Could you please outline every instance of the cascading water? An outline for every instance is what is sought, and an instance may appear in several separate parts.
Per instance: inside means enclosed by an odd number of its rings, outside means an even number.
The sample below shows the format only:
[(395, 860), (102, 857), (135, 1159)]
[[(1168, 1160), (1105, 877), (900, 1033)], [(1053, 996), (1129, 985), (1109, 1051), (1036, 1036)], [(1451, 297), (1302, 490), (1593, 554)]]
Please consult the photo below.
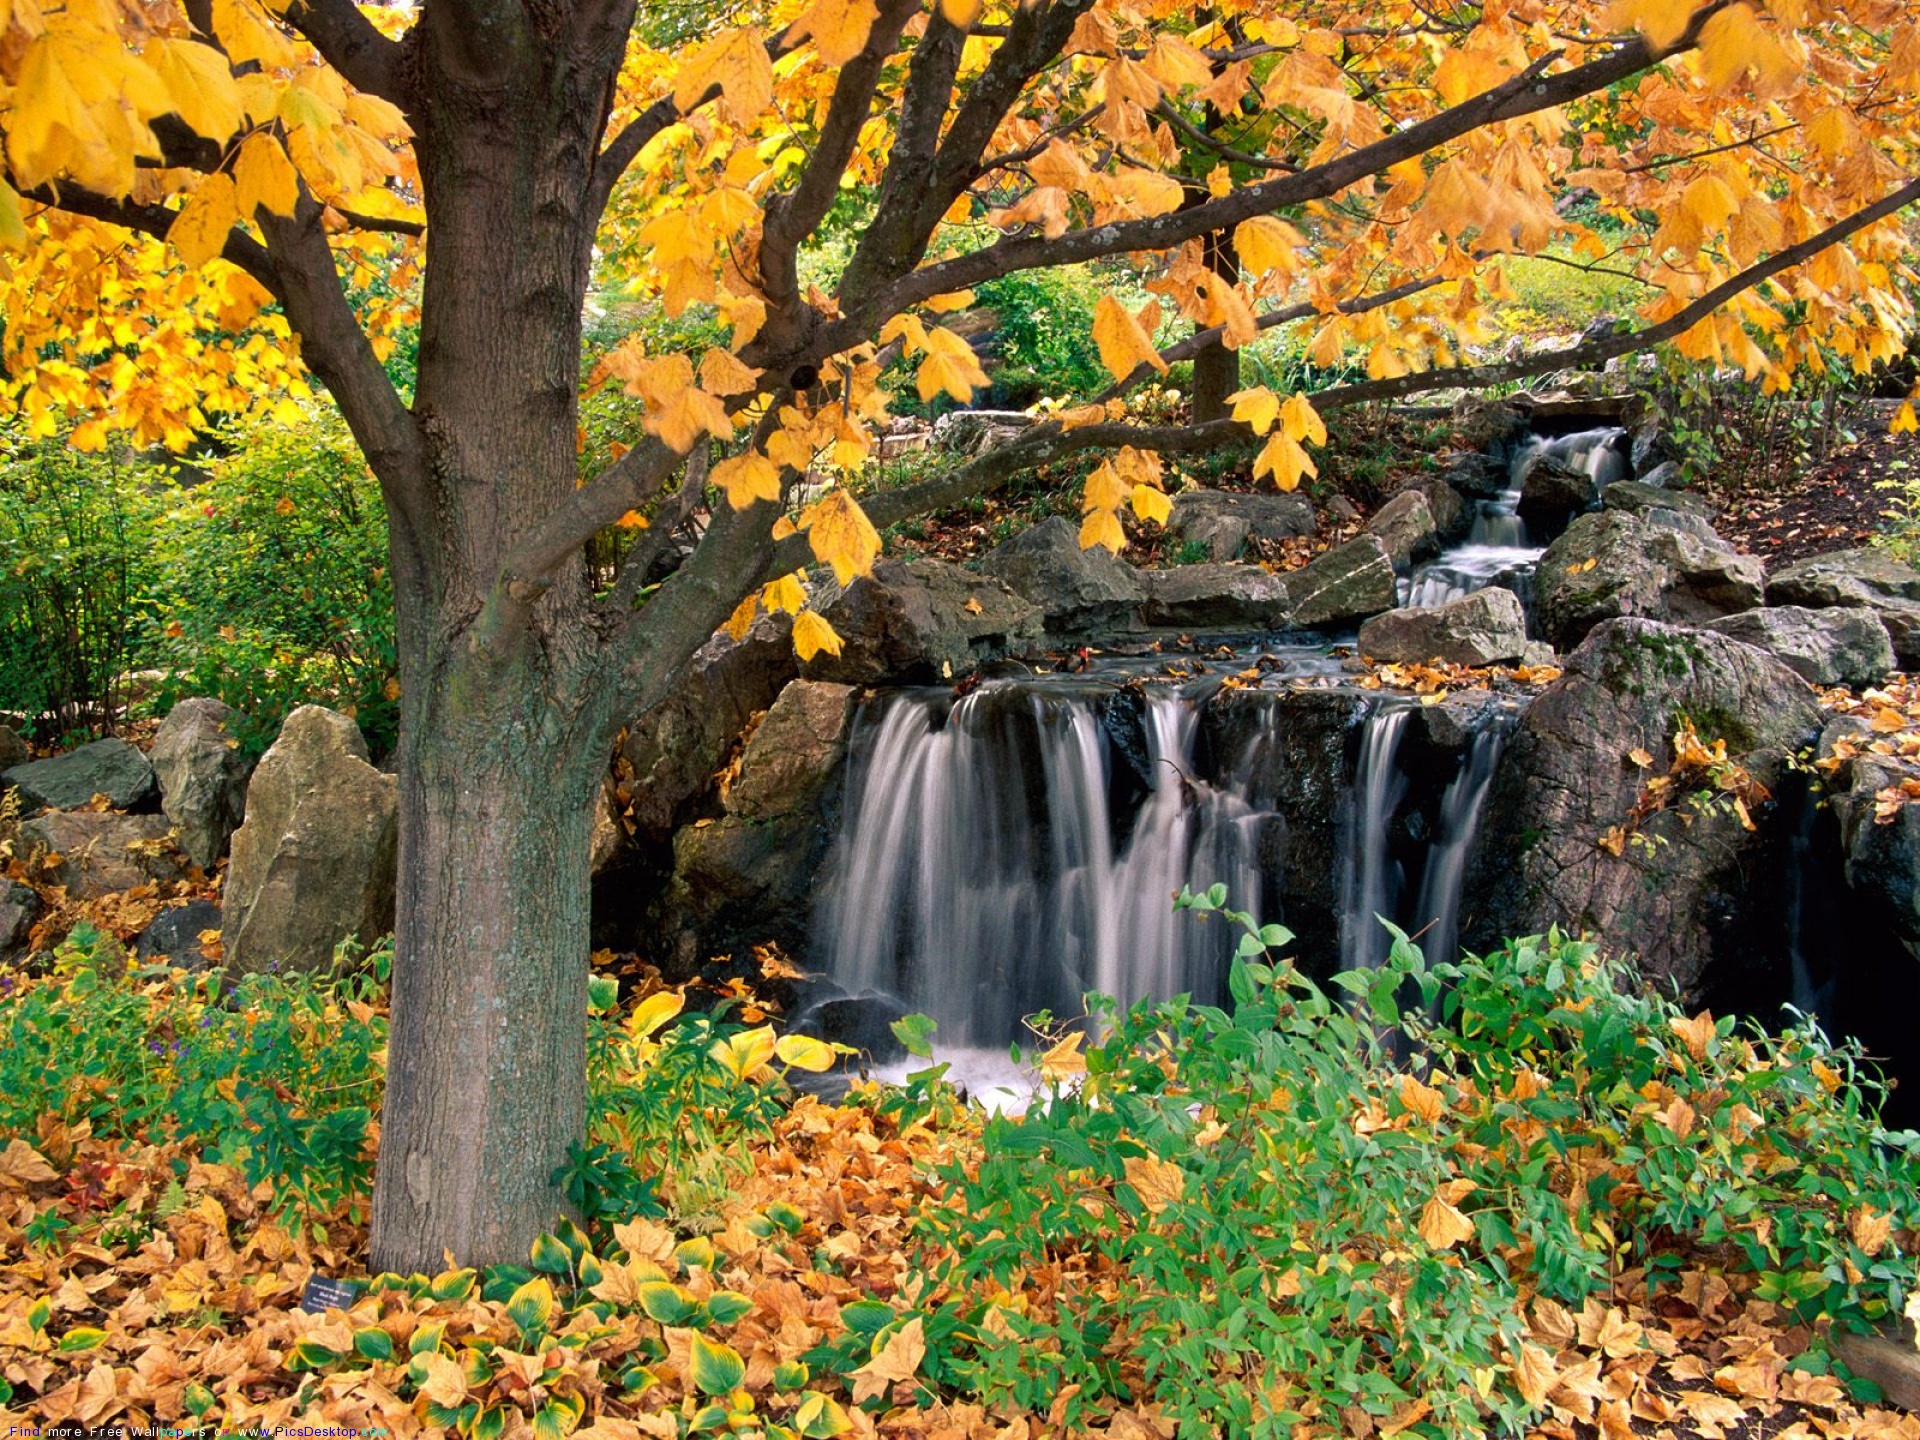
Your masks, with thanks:
[(1494, 709), (1470, 740), (1460, 769), (1441, 796), (1438, 831), (1427, 857), (1415, 917), (1416, 931), (1428, 957), (1453, 960), (1457, 949), (1463, 885), (1467, 864), (1478, 835), (1481, 813), (1497, 767), (1501, 751), (1515, 718), (1511, 713)]
[(1467, 538), (1399, 582), (1400, 605), (1424, 607), (1445, 603), (1493, 584), (1523, 584), (1544, 551), (1518, 513), (1527, 471), (1544, 460), (1587, 472), (1599, 491), (1630, 473), (1619, 442), (1626, 432), (1617, 427), (1603, 427), (1552, 438), (1531, 437), (1517, 446), (1508, 461), (1507, 487), (1495, 498), (1478, 501)]
[(1407, 792), (1407, 780), (1397, 763), (1399, 747), (1413, 709), (1409, 704), (1389, 703), (1374, 709), (1365, 719), (1346, 823), (1349, 833), (1343, 850), (1348, 859), (1342, 909), (1341, 942), (1343, 969), (1376, 968), (1385, 957), (1389, 937), (1376, 917), (1393, 916), (1400, 877), (1388, 850), (1388, 829)]

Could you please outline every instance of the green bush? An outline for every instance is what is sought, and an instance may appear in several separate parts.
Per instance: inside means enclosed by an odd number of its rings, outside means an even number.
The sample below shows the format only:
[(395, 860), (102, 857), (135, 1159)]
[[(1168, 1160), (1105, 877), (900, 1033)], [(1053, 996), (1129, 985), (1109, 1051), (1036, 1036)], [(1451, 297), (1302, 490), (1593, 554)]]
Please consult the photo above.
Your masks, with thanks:
[(191, 490), (157, 526), (155, 575), (143, 658), (166, 673), (154, 698), (160, 711), (188, 695), (214, 695), (248, 716), (242, 743), (264, 748), (290, 710), (303, 703), (323, 703), (355, 717), (376, 751), (392, 747), (398, 716), (393, 607), (384, 513), (377, 487), (337, 412), (325, 407), (298, 429), (266, 425), (231, 438), (231, 453), (211, 464), (211, 478)]
[(147, 538), (172, 489), (165, 472), (79, 452), (58, 443), (28, 441), (12, 430), (0, 432), (0, 708), (24, 715), (32, 732), (56, 738), (109, 726), (119, 699), (137, 629), (134, 611), (154, 572)]
[[(1059, 1082), (1024, 1118), (990, 1120), (978, 1166), (943, 1170), (949, 1200), (918, 1219), (930, 1294), (954, 1296), (926, 1313), (929, 1378), (1019, 1406), (1045, 1408), (1064, 1395), (1066, 1425), (1099, 1401), (1158, 1402), (1186, 1436), (1285, 1436), (1308, 1416), (1356, 1404), (1373, 1417), (1427, 1413), (1410, 1434), (1521, 1433), (1534, 1410), (1514, 1380), (1532, 1296), (1578, 1308), (1636, 1264), (1648, 1285), (1677, 1279), (1682, 1262), (1709, 1251), (1758, 1276), (1756, 1294), (1804, 1320), (1826, 1315), (1853, 1327), (1895, 1312), (1916, 1271), (1901, 1241), (1920, 1220), (1920, 1138), (1881, 1131), (1856, 1056), (1832, 1049), (1812, 1028), (1775, 1037), (1696, 1017), (1634, 987), (1622, 967), (1559, 935), (1516, 941), (1486, 958), (1430, 967), (1402, 936), (1383, 969), (1339, 975), (1328, 992), (1264, 953), (1289, 937), (1249, 925), (1225, 1010), (1181, 1000), (1116, 1014), (1095, 996), (1094, 1017), (1112, 1031), (1084, 1052), (1084, 1080)], [(1075, 1070), (1074, 1035), (1042, 1073)], [(1182, 901), (1200, 913), (1220, 909), (1218, 892)]]
[(1087, 398), (1105, 389), (1109, 379), (1099, 360), (1091, 331), (1099, 293), (1091, 273), (1083, 266), (1022, 272), (985, 282), (976, 290), (976, 302), (997, 314), (998, 363), (992, 369), (992, 390), (979, 403), (1021, 409), (1042, 398)]

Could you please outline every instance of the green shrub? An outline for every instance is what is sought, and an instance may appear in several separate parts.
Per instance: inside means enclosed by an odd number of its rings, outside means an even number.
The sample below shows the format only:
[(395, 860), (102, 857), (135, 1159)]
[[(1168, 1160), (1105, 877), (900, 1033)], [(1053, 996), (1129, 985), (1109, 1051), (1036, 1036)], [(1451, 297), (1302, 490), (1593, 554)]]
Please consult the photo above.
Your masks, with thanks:
[(232, 453), (212, 463), (212, 478), (192, 489), (160, 523), (146, 658), (166, 674), (154, 698), (160, 710), (189, 695), (215, 695), (249, 717), (242, 741), (259, 749), (269, 742), (288, 712), (301, 703), (323, 703), (355, 717), (376, 751), (392, 747), (398, 717), (393, 605), (384, 514), (377, 487), (337, 412), (323, 407), (298, 430), (266, 425), (232, 438)]
[[(1430, 967), (1402, 936), (1383, 969), (1335, 976), (1331, 993), (1263, 953), (1287, 934), (1248, 926), (1225, 1010), (1181, 1000), (1116, 1013), (1095, 996), (1094, 1015), (1111, 1033), (1084, 1051), (1084, 1081), (1056, 1081), (1040, 1107), (986, 1124), (979, 1164), (943, 1170), (948, 1199), (918, 1219), (929, 1293), (953, 1296), (927, 1312), (928, 1377), (1025, 1408), (1066, 1396), (1066, 1425), (1098, 1402), (1159, 1403), (1185, 1436), (1285, 1436), (1308, 1416), (1355, 1404), (1375, 1418), (1427, 1414), (1408, 1434), (1520, 1433), (1534, 1411), (1513, 1380), (1532, 1296), (1578, 1308), (1637, 1264), (1646, 1283), (1661, 1284), (1709, 1247), (1758, 1277), (1756, 1294), (1804, 1320), (1826, 1315), (1854, 1326), (1895, 1312), (1916, 1271), (1900, 1241), (1920, 1220), (1920, 1140), (1880, 1130), (1857, 1058), (1808, 1031), (1740, 1034), (1731, 1020), (1694, 1019), (1632, 986), (1622, 967), (1558, 935), (1516, 941), (1486, 958)], [(1059, 1077), (1078, 1068), (1073, 1035), (1041, 1067)], [(1218, 891), (1182, 902), (1201, 914), (1221, 907)]]
[(976, 290), (976, 303), (994, 311), (997, 317), (998, 363), (991, 369), (992, 389), (978, 403), (1021, 409), (1042, 398), (1085, 398), (1104, 390), (1110, 378), (1101, 365), (1091, 331), (1099, 293), (1091, 272), (1083, 266), (1022, 272), (985, 282)]
[(148, 542), (154, 520), (172, 489), (164, 471), (79, 452), (59, 443), (27, 441), (10, 429), (0, 432), (0, 708), (24, 715), (32, 731), (55, 738), (110, 726), (136, 634), (135, 606), (154, 570)]

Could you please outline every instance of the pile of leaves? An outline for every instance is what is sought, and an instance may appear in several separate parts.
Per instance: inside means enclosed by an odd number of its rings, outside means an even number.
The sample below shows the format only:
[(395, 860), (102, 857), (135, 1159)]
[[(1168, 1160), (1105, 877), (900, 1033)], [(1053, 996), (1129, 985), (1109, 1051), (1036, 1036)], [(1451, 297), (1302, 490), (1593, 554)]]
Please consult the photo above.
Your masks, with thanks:
[[(535, 1243), (524, 1265), (364, 1279), (344, 1308), (300, 1309), (310, 1276), (353, 1277), (364, 1263), (364, 1192), (289, 1208), (244, 1144), (214, 1159), (182, 1128), (125, 1125), (104, 1089), (86, 1114), (7, 1117), (0, 1136), (0, 1422), (254, 1427), (314, 1425), (484, 1437), (885, 1436), (971, 1440), (1085, 1431), (1127, 1440), (1224, 1435), (1342, 1437), (1794, 1435), (1920, 1438), (1916, 1421), (1879, 1406), (1829, 1360), (1828, 1333), (1895, 1314), (1913, 1287), (1920, 1226), (1920, 1142), (1877, 1127), (1870, 1076), (1811, 1029), (1767, 1036), (1645, 996), (1591, 947), (1550, 934), (1456, 966), (1428, 966), (1401, 936), (1384, 966), (1316, 986), (1274, 953), (1286, 932), (1225, 910), (1221, 892), (1183, 898), (1198, 922), (1244, 926), (1229, 1008), (1149, 1003), (1056, 1028), (1037, 1067), (1038, 1103), (1024, 1117), (986, 1116), (960, 1099), (932, 1061), (900, 1087), (859, 1086), (840, 1104), (791, 1092), (787, 1078), (835, 1058), (818, 1042), (683, 1011), (679, 994), (594, 992), (594, 1162), (578, 1168), (583, 1219)], [(108, 1000), (73, 980), (138, 994), (154, 977), (110, 978), (99, 965), (35, 983), (87, 1013)], [(640, 1191), (606, 1189), (614, 1152)], [(322, 1097), (289, 1085), (288, 1106), (309, 1111)], [(924, 1051), (927, 1026), (902, 1024), (902, 1040)], [(237, 1022), (265, 1023), (240, 996)]]
[(1920, 681), (1894, 673), (1880, 686), (1870, 687), (1857, 694), (1845, 686), (1823, 690), (1819, 697), (1822, 708), (1830, 715), (1854, 716), (1867, 722), (1867, 735), (1837, 735), (1828, 751), (1814, 761), (1817, 772), (1832, 777), (1857, 758), (1868, 755), (1903, 763), (1915, 773), (1875, 792), (1875, 824), (1891, 824), (1906, 805), (1920, 799), (1920, 751)]

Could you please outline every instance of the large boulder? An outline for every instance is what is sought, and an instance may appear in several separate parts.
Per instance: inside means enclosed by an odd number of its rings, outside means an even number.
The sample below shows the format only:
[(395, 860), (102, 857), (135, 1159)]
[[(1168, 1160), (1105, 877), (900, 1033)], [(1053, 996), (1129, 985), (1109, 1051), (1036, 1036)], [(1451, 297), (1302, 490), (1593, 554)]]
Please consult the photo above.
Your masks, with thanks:
[(238, 715), (216, 698), (195, 698), (182, 701), (169, 712), (156, 734), (150, 757), (160, 793), (163, 811), (176, 829), (179, 846), (194, 864), (209, 870), (226, 850), (230, 836), (243, 820), (247, 782), (254, 764), (232, 732)]
[(10, 961), (18, 957), (29, 945), (33, 926), (39, 917), (42, 908), (37, 892), (29, 886), (10, 879), (0, 879), (0, 962)]
[(856, 691), (852, 686), (801, 679), (787, 686), (765, 716), (742, 755), (738, 777), (726, 792), (723, 814), (684, 827), (674, 839), (675, 869), (665, 900), (672, 964), (684, 974), (709, 956), (740, 942), (773, 939), (798, 951), (805, 948), (812, 890), (832, 836), (834, 799), (851, 729)]
[(1444, 479), (1437, 476), (1430, 476), (1418, 482), (1416, 488), (1425, 497), (1434, 525), (1436, 541), (1442, 545), (1453, 543), (1465, 537), (1471, 527), (1474, 511), (1460, 492)]
[(1438, 548), (1437, 522), (1424, 493), (1416, 488), (1400, 492), (1379, 509), (1364, 527), (1363, 533), (1375, 536), (1381, 541), (1396, 568), (1405, 568), (1415, 559), (1431, 554)]
[(397, 788), (395, 778), (374, 768), (357, 725), (345, 716), (311, 704), (296, 709), (258, 765), (250, 783), (244, 824), (234, 834), (225, 891), (222, 930), (226, 965), (233, 971), (258, 971), (276, 966), (313, 971), (331, 967), (337, 945), (351, 935), (368, 942), (392, 929), (395, 880)]
[(827, 583), (815, 605), (843, 642), (838, 656), (820, 652), (801, 669), (806, 678), (850, 684), (919, 684), (951, 679), (1042, 635), (1042, 611), (999, 581), (936, 559), (884, 560), (843, 588)]
[(1863, 548), (1818, 555), (1784, 568), (1770, 579), (1766, 596), (1770, 605), (1794, 605), (1812, 608), (1867, 608), (1873, 610), (1889, 633), (1898, 665), (1907, 669), (1920, 668), (1920, 573), (1879, 549)]
[(1662, 510), (1670, 510), (1697, 516), (1708, 521), (1713, 513), (1710, 503), (1697, 494), (1637, 480), (1619, 480), (1608, 486), (1601, 497), (1603, 509), (1622, 510), (1641, 516)]
[(1894, 651), (1886, 627), (1869, 608), (1810, 609), (1793, 605), (1745, 611), (1706, 622), (1706, 628), (1771, 652), (1804, 679), (1814, 684), (1863, 686), (1878, 683), (1895, 665)]
[(162, 911), (136, 938), (134, 949), (140, 959), (153, 963), (163, 963), (189, 970), (209, 969), (209, 954), (202, 937), (210, 933), (217, 940), (221, 925), (221, 910), (216, 902), (198, 898)]
[(1562, 650), (1572, 648), (1597, 624), (1607, 619), (1634, 616), (1692, 624), (1757, 607), (1762, 602), (1764, 567), (1757, 558), (1737, 554), (1722, 542), (1650, 522), (1623, 510), (1580, 515), (1545, 552), (1536, 571), (1534, 595), (1538, 622), (1546, 638)]
[(1746, 897), (1763, 859), (1764, 840), (1710, 779), (1689, 781), (1717, 798), (1703, 805), (1688, 797), (1662, 810), (1651, 805), (1647, 781), (1670, 774), (1673, 736), (1690, 720), (1704, 743), (1725, 740), (1728, 758), (1769, 789), (1778, 784), (1788, 757), (1818, 735), (1821, 715), (1810, 690), (1773, 655), (1718, 634), (1633, 617), (1598, 624), (1567, 661), (1566, 673), (1535, 700), (1510, 741), (1487, 803), (1481, 833), (1509, 837), (1509, 843), (1484, 848), (1467, 888), (1483, 898), (1466, 941), (1475, 947), (1556, 924), (1573, 931), (1594, 930), (1637, 954), (1651, 978), (1695, 1001), (1716, 957), (1737, 965), (1741, 956), (1768, 948)]
[(1543, 449), (1527, 461), (1522, 471), (1518, 514), (1536, 534), (1552, 533), (1563, 527), (1572, 517), (1595, 507), (1599, 501), (1599, 490), (1594, 476), (1586, 469), (1570, 465)]
[(0, 724), (0, 774), (31, 761), (31, 748), (10, 726)]
[(184, 878), (186, 871), (180, 855), (169, 842), (170, 825), (164, 817), (150, 814), (134, 815), (87, 811), (51, 811), (23, 823), (19, 834), (30, 863), (39, 867), (47, 882), (64, 887), (70, 899), (91, 900), (113, 893)]
[(133, 746), (118, 738), (106, 738), (54, 757), (15, 766), (5, 772), (4, 780), (18, 789), (23, 805), (30, 808), (71, 809), (87, 805), (96, 795), (104, 795), (113, 809), (133, 809), (155, 796), (155, 774), (145, 755)]
[(1380, 662), (1409, 664), (1435, 661), (1446, 664), (1480, 666), (1520, 660), (1527, 649), (1526, 618), (1521, 602), (1513, 591), (1491, 586), (1434, 607), (1395, 609), (1364, 622), (1358, 636), (1362, 653)]
[(1312, 502), (1304, 495), (1287, 492), (1244, 493), (1189, 487), (1175, 496), (1165, 530), (1174, 539), (1202, 546), (1208, 560), (1225, 562), (1237, 559), (1250, 540), (1275, 541), (1314, 535), (1318, 527)]
[(1054, 516), (997, 546), (981, 562), (982, 569), (1043, 610), (1045, 628), (1055, 634), (1137, 628), (1137, 609), (1146, 599), (1146, 588), (1136, 568), (1101, 547), (1081, 548), (1076, 527), (1063, 517)]
[(1326, 626), (1350, 623), (1393, 608), (1396, 602), (1395, 569), (1386, 548), (1377, 536), (1364, 535), (1327, 551), (1307, 565), (1284, 575), (1292, 624), (1304, 626)]
[(1177, 567), (1169, 570), (1140, 572), (1148, 592), (1142, 615), (1149, 625), (1197, 630), (1270, 629), (1285, 625), (1288, 615), (1287, 587), (1281, 578), (1254, 565), (1223, 563)]

